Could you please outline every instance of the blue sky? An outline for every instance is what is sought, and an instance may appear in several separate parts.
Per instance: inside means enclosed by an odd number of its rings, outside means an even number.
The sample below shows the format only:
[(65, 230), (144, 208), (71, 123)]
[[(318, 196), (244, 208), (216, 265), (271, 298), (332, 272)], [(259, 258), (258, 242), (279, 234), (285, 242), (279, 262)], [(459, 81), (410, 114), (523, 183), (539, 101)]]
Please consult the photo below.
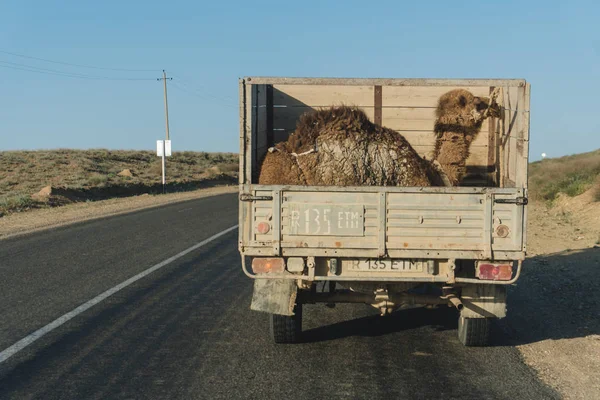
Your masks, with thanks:
[[(343, 77), (526, 78), (532, 85), (531, 136), (530, 155), (535, 161), (543, 151), (552, 157), (600, 148), (600, 128), (598, 112), (600, 104), (600, 2), (504, 1), (435, 2), (366, 1), (307, 1), (298, 2), (232, 1), (208, 2), (193, 1), (35, 1), (3, 1), (0, 7), (0, 50), (81, 65), (150, 71), (110, 71), (47, 63), (0, 53), (0, 149), (77, 148), (154, 149), (156, 139), (164, 137), (162, 85), (155, 80), (164, 68), (176, 78), (169, 90), (171, 132), (174, 150), (238, 151), (237, 77), (253, 75)], [(91, 76), (145, 79), (140, 81), (79, 79), (19, 70), (24, 65)]]

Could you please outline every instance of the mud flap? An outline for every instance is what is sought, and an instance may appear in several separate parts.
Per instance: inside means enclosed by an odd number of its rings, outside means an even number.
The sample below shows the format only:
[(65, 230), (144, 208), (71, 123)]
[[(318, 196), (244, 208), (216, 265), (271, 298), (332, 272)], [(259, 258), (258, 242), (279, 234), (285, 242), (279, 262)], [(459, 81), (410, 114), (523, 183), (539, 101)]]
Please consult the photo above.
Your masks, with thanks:
[(461, 316), (465, 318), (502, 318), (506, 316), (506, 285), (481, 284), (471, 284), (462, 288), (461, 300), (464, 307), (461, 312)]
[(295, 305), (297, 293), (297, 286), (295, 281), (291, 279), (262, 279), (258, 278), (254, 280), (254, 290), (250, 310), (260, 311), (275, 314), (290, 316), (294, 315), (293, 310)]

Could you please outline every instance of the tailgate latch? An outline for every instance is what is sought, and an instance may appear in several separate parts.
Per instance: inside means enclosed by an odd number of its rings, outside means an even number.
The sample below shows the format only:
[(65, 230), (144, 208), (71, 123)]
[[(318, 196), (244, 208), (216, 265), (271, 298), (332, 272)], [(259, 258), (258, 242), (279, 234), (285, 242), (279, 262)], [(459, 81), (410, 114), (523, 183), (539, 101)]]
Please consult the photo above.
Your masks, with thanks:
[(273, 200), (273, 196), (258, 196), (247, 193), (243, 193), (239, 196), (240, 201), (246, 202), (257, 201), (268, 201)]
[(495, 204), (496, 203), (507, 204), (526, 205), (528, 204), (528, 198), (526, 197), (518, 197), (514, 199), (494, 199)]

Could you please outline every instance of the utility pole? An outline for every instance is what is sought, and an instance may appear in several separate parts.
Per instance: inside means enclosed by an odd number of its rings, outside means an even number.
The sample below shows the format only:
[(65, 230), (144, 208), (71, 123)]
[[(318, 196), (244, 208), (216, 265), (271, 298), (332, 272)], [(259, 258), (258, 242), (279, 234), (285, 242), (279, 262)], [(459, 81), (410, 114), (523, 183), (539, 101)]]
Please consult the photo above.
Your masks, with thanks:
[(163, 80), (164, 84), (164, 99), (165, 109), (166, 131), (166, 140), (169, 140), (169, 123), (168, 110), (167, 89), (167, 80), (171, 80), (174, 78), (167, 78), (165, 70), (163, 70), (163, 77), (161, 78), (156, 79), (159, 80)]
[(158, 81), (163, 80), (164, 86), (164, 97), (165, 111), (166, 133), (166, 141), (163, 140), (162, 159), (162, 175), (163, 195), (166, 191), (166, 142), (167, 141), (170, 140), (169, 123), (168, 111), (167, 88), (167, 80), (171, 80), (174, 78), (167, 78), (165, 70), (163, 70), (163, 78), (157, 78)]

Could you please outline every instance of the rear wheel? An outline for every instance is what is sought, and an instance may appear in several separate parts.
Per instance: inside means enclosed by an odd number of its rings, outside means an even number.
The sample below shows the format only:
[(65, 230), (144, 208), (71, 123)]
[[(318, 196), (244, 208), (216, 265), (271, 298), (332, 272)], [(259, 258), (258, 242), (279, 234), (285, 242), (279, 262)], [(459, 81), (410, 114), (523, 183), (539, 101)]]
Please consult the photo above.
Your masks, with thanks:
[(485, 346), (489, 344), (492, 318), (467, 318), (460, 316), (458, 324), (458, 338), (461, 343), (466, 346)]
[(288, 316), (273, 314), (271, 315), (270, 326), (271, 334), (275, 343), (295, 343), (299, 342), (302, 330), (302, 304), (297, 304), (294, 309), (294, 316)]

